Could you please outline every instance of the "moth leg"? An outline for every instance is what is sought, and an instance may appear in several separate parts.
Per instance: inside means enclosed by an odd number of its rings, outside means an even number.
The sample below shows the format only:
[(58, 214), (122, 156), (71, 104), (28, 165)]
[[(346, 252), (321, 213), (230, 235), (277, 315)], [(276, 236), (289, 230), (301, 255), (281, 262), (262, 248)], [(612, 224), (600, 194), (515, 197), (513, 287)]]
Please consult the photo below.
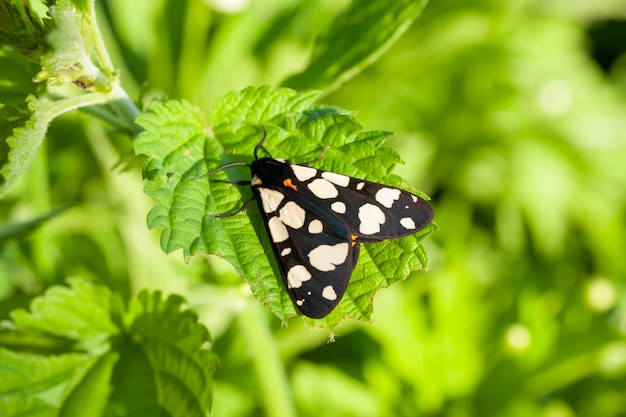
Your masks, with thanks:
[(192, 178), (192, 180), (196, 180), (208, 177), (216, 173), (229, 168), (231, 167), (240, 166), (248, 166), (248, 164), (244, 162), (232, 162), (221, 166), (204, 174), (197, 176)]
[(240, 186), (241, 185), (249, 185), (251, 184), (250, 180), (239, 180), (235, 181), (227, 180), (213, 180), (212, 183), (226, 183), (228, 184)]
[(226, 218), (231, 217), (241, 212), (246, 210), (249, 206), (256, 198), (256, 196), (253, 196), (244, 203), (240, 208), (235, 211), (230, 213), (212, 215), (216, 218)]
[(326, 145), (318, 156), (312, 160), (309, 161), (304, 163), (300, 163), (299, 165), (308, 166), (311, 164), (312, 164), (321, 160), (324, 155), (329, 148), (329, 147), (330, 146)]

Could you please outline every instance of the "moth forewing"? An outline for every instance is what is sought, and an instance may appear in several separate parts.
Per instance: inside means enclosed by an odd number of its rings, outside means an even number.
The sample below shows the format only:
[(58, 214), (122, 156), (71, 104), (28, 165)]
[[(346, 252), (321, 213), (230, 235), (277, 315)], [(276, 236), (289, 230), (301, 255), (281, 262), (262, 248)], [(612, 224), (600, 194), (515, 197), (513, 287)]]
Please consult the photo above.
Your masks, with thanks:
[[(253, 178), (258, 178), (253, 187), (271, 241), (274, 254), (284, 283), (297, 308), (304, 314), (313, 318), (322, 318), (332, 311), (344, 295), (359, 254), (359, 245), (354, 240), (349, 228), (341, 219), (324, 212), (314, 199), (304, 197), (298, 189), (302, 184), (296, 179), (287, 177), (277, 183), (276, 176), (266, 181), (259, 177), (259, 172), (253, 169)], [(282, 182), (287, 180), (291, 186), (286, 186)]]

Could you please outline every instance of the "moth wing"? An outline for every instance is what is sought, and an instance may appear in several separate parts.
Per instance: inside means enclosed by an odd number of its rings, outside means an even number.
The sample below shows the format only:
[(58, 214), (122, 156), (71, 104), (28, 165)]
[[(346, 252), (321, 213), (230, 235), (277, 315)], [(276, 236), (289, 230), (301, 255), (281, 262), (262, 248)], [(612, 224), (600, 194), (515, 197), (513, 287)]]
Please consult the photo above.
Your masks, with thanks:
[[(431, 206), (422, 198), (407, 191), (377, 183), (322, 170), (315, 170), (316, 174), (303, 181), (299, 188), (301, 194), (313, 194), (304, 198), (308, 200), (313, 199), (327, 211), (332, 213), (343, 221), (353, 235), (357, 236), (361, 242), (377, 242), (409, 235), (417, 232), (427, 226), (432, 220), (434, 216)], [(294, 175), (298, 177), (299, 172), (313, 173), (302, 168), (310, 168), (292, 164)]]
[[(285, 285), (297, 308), (305, 315), (312, 318), (322, 318), (331, 312), (343, 297), (359, 255), (359, 244), (352, 239), (350, 227), (343, 222), (341, 218), (328, 213), (319, 206), (316, 200), (303, 199), (301, 194), (290, 189), (273, 189), (259, 187), (255, 190), (258, 194), (259, 206), (263, 215), (274, 253)], [(280, 202), (276, 203), (277, 195), (281, 195)], [(266, 211), (271, 205), (272, 212)]]

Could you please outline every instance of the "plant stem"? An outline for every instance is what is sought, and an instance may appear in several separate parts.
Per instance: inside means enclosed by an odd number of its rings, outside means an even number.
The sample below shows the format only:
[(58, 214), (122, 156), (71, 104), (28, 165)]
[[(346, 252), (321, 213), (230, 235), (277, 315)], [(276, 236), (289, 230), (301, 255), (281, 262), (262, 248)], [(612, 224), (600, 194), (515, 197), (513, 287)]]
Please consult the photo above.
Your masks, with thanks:
[(107, 49), (102, 37), (96, 16), (95, 7), (95, 2), (90, 0), (88, 8), (89, 8), (88, 15), (91, 22), (89, 26), (93, 32), (93, 39), (94, 45), (100, 64), (100, 68), (104, 70), (105, 74), (109, 77), (116, 72)]
[[(109, 93), (96, 92), (92, 92), (69, 97), (52, 102), (45, 110), (45, 116), (47, 120), (51, 120), (69, 111), (85, 108), (100, 118), (107, 121), (115, 126), (121, 127), (130, 130), (131, 134), (136, 134), (142, 129), (134, 123), (134, 119), (139, 115), (140, 111), (129, 98), (122, 86), (116, 85)], [(115, 116), (110, 112), (98, 111), (92, 106), (102, 105), (107, 103), (115, 112)]]
[(276, 344), (268, 325), (264, 312), (256, 300), (247, 303), (240, 317), (240, 325), (243, 331), (256, 371), (262, 393), (261, 397), (265, 405), (266, 415), (270, 417), (296, 417), (297, 413), (294, 406), (293, 399), (286, 374), (279, 353), (279, 349)]

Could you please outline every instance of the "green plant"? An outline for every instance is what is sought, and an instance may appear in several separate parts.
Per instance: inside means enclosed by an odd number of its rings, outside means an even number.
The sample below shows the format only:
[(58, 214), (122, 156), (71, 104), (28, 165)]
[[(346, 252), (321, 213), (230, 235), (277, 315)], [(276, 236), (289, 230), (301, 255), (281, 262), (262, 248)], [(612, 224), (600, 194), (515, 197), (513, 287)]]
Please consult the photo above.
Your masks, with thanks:
[[(267, 255), (271, 252), (259, 231), (259, 212), (223, 219), (212, 216), (236, 205), (241, 196), (222, 184), (210, 187), (208, 181), (193, 180), (202, 170), (229, 155), (251, 155), (261, 124), (270, 133), (267, 148), (284, 157), (307, 158), (327, 144), (332, 148), (319, 164), (323, 168), (408, 188), (408, 184), (390, 172), (401, 157), (390, 148), (380, 147), (388, 132), (366, 132), (353, 115), (336, 107), (314, 104), (321, 93), (252, 87), (225, 95), (206, 113), (185, 101), (153, 101), (143, 114), (128, 95), (106, 47), (92, 1), (65, 1), (52, 4), (3, 2), (0, 17), (6, 24), (1, 33), (4, 78), (12, 87), (3, 92), (0, 195), (11, 201), (17, 183), (38, 165), (34, 162), (53, 121), (65, 113), (83, 109), (114, 127), (109, 139), (123, 156), (129, 147), (119, 142), (131, 139), (136, 154), (148, 156), (143, 172), (148, 181), (145, 190), (158, 204), (148, 213), (148, 227), (161, 229), (161, 248), (167, 253), (181, 248), (187, 261), (191, 255), (215, 254), (229, 261), (248, 282), (254, 295), (284, 323), (296, 313)], [(67, 276), (69, 287), (51, 286), (43, 295), (30, 301), (30, 313), (21, 308), (4, 311), (9, 318), (0, 337), (5, 365), (29, 371), (27, 376), (18, 378), (14, 370), (6, 370), (1, 389), (8, 399), (0, 404), (3, 415), (38, 412), (48, 415), (85, 413), (95, 415), (114, 413), (118, 409), (134, 415), (164, 412), (174, 415), (202, 415), (210, 408), (215, 356), (201, 346), (211, 340), (194, 315), (181, 310), (182, 299), (172, 295), (164, 301), (159, 292), (131, 295), (129, 286), (92, 273), (77, 272)], [(387, 8), (383, 3), (356, 2), (335, 20), (326, 37), (319, 40), (310, 66), (286, 82), (301, 89), (318, 88), (329, 92), (371, 63), (398, 37), (419, 14), (424, 4), (406, 1)], [(426, 253), (418, 242), (435, 229), (434, 225), (411, 237), (363, 248), (345, 299), (331, 315), (321, 320), (306, 319), (309, 324), (333, 330), (344, 317), (369, 321), (374, 292), (427, 265)], [(55, 208), (38, 218), (5, 228), (4, 244), (25, 237), (63, 211)], [(356, 29), (365, 40), (348, 48)], [(22, 280), (19, 273), (7, 278), (19, 290)], [(110, 152), (106, 144), (91, 142), (93, 149)], [(150, 395), (137, 402), (137, 391), (148, 390)], [(34, 280), (44, 282), (34, 270)], [(8, 276), (12, 265), (4, 264)], [(381, 14), (388, 18), (379, 22)]]
[[(226, 11), (218, 0), (101, 0), (95, 3), (99, 32), (113, 65), (105, 65), (91, 40), (82, 45), (101, 75), (55, 86), (31, 80), (42, 71), (42, 60), (63, 37), (40, 43), (54, 25), (38, 2), (0, 1), (2, 10), (27, 4), (29, 20), (2, 19), (0, 151), (3, 198), (0, 202), (0, 304), (2, 359), (3, 369), (44, 379), (20, 385), (1, 374), (0, 387), (7, 381), (20, 389), (0, 390), (0, 404), (23, 404), (19, 410), (42, 410), (43, 415), (69, 414), (94, 388), (104, 415), (132, 407), (131, 387), (151, 386), (146, 401), (173, 415), (185, 396), (162, 397), (163, 365), (174, 365), (173, 381), (195, 381), (186, 393), (205, 402), (195, 409), (205, 411), (210, 397), (196, 394), (213, 386), (212, 413), (221, 416), (481, 416), (624, 416), (625, 369), (626, 183), (624, 136), (625, 29), (619, 15), (624, 0), (584, 2), (487, 0), (414, 2), (309, 0), (239, 2), (240, 11)], [(392, 171), (429, 194), (441, 229), (422, 242), (429, 255), (429, 268), (376, 293), (371, 323), (329, 317), (320, 331), (299, 318), (283, 321), (291, 312), (289, 303), (251, 294), (251, 286), (228, 261), (208, 253), (212, 236), (203, 235), (201, 219), (237, 208), (248, 197), (250, 189), (190, 178), (229, 160), (249, 161), (262, 132), (256, 121), (218, 106), (242, 102), (244, 109), (272, 113), (272, 122), (262, 116), (272, 154), (300, 161), (315, 158), (323, 139), (345, 144), (361, 136), (372, 136), (369, 153), (381, 157), (372, 178), (399, 180), (387, 174), (399, 154), (407, 164), (396, 164)], [(31, 93), (31, 107), (48, 119), (63, 99), (103, 99), (102, 104), (69, 111), (47, 124), (46, 140), (21, 130), (37, 128), (25, 99)], [(254, 206), (228, 221), (245, 231), (258, 230), (244, 255), (270, 263), (257, 244), (265, 237)], [(360, 172), (359, 155), (331, 151), (318, 163), (348, 173)], [(181, 343), (150, 325), (165, 316), (181, 323)], [(33, 158), (28, 168), (9, 172), (8, 149)], [(193, 144), (188, 154), (158, 148), (165, 131), (174, 143)], [(75, 7), (74, 21), (83, 24), (87, 3), (56, 2), (57, 7)], [(137, 366), (144, 376), (123, 386), (125, 364)], [(248, 171), (233, 169), (214, 178), (247, 179)], [(268, 276), (248, 278), (257, 293), (266, 282)], [(216, 206), (197, 209), (197, 202), (211, 195)], [(354, 313), (363, 319), (373, 306), (364, 302)], [(21, 150), (10, 143), (25, 135), (29, 140)], [(229, 253), (233, 239), (212, 247)], [(145, 359), (168, 350), (167, 361)], [(326, 120), (341, 122), (333, 135)], [(201, 368), (207, 384), (192, 376)], [(80, 66), (68, 66), (73, 81)], [(283, 103), (271, 110), (271, 95)], [(145, 326), (138, 326), (139, 317), (150, 317)], [(331, 327), (337, 343), (327, 343)], [(148, 230), (147, 220), (162, 230)], [(210, 330), (210, 340), (196, 322)]]

